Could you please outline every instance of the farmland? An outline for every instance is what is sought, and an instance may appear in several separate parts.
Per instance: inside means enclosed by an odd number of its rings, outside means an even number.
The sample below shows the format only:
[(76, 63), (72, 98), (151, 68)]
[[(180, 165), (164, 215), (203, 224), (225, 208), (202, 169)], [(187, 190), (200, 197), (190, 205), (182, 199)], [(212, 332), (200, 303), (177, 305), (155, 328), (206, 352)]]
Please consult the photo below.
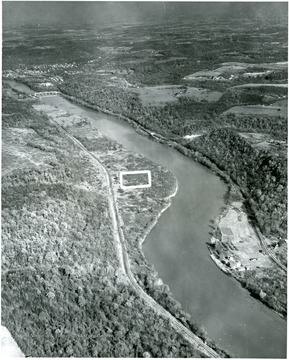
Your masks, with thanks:
[(287, 107), (274, 106), (254, 105), (248, 105), (246, 106), (235, 106), (224, 112), (224, 114), (236, 114), (258, 116), (266, 115), (271, 116), (280, 116), (284, 118), (288, 117), (287, 116)]

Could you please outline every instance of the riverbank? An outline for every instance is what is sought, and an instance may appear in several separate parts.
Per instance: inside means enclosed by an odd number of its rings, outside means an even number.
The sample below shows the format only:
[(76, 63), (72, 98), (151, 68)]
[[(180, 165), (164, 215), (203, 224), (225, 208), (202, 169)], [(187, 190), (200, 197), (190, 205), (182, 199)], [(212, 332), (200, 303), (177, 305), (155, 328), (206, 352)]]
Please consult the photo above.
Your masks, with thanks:
[[(109, 169), (112, 176), (112, 181), (122, 219), (123, 225), (129, 229), (123, 229), (131, 235), (134, 231), (131, 227), (134, 222), (140, 226), (146, 224), (144, 232), (139, 230), (135, 235), (141, 245), (150, 231), (154, 226), (161, 215), (171, 204), (171, 200), (176, 194), (178, 190), (178, 185), (177, 178), (171, 172), (139, 155), (126, 150), (121, 145), (101, 134), (86, 120), (78, 116), (72, 115), (62, 110), (43, 104), (33, 106), (39, 111), (43, 111), (65, 128), (83, 144), (90, 152), (98, 157)], [(152, 178), (152, 187), (145, 189), (124, 190), (120, 187), (119, 178), (119, 173), (125, 171), (129, 171), (133, 169), (136, 170), (150, 169)], [(150, 212), (146, 211), (150, 206)]]
[[(239, 200), (244, 201), (242, 191), (231, 179), (212, 162), (209, 159), (197, 152), (190, 150), (174, 141), (170, 140), (147, 129), (140, 125), (134, 120), (121, 114), (114, 113), (106, 109), (102, 109), (96, 105), (93, 105), (69, 95), (63, 94), (64, 97), (77, 104), (111, 115), (121, 118), (130, 124), (138, 133), (155, 141), (171, 147), (175, 149), (186, 156), (187, 156), (210, 168), (215, 173), (221, 177), (229, 186), (226, 197), (231, 198), (227, 203), (226, 211), (231, 205), (232, 198)], [(257, 290), (254, 281), (255, 271), (258, 271), (258, 267), (250, 267), (246, 270), (241, 268), (241, 275), (239, 269), (235, 264), (233, 269), (224, 265), (220, 259), (218, 254), (213, 253), (210, 247), (211, 258), (221, 270), (237, 279), (250, 293), (253, 296), (272, 309), (276, 311), (277, 306), (279, 315), (286, 316), (285, 311), (281, 308), (281, 312), (277, 304), (273, 305), (271, 300), (268, 301), (268, 295), (264, 296), (264, 290)], [(140, 251), (143, 243), (146, 237), (156, 224), (158, 219), (158, 218), (149, 224), (146, 230), (145, 236), (140, 239), (138, 247)], [(250, 281), (244, 281), (244, 274), (250, 276)], [(264, 268), (268, 271), (275, 271), (275, 269), (270, 266)], [(218, 217), (215, 221), (215, 226), (221, 218)], [(227, 255), (224, 252), (225, 256), (230, 256), (233, 258), (232, 254)], [(280, 275), (278, 271), (275, 277)], [(246, 252), (246, 249), (241, 250)], [(169, 204), (165, 207), (168, 208)], [(243, 213), (247, 216), (245, 212)], [(253, 253), (255, 255), (254, 250)]]
[(61, 96), (74, 103), (88, 108), (94, 110), (113, 116), (117, 117), (129, 123), (136, 131), (136, 132), (157, 142), (168, 146), (173, 148), (184, 155), (189, 157), (203, 165), (209, 168), (216, 174), (222, 178), (226, 183), (231, 185), (234, 183), (226, 173), (218, 168), (218, 166), (205, 156), (202, 154), (186, 147), (174, 141), (168, 139), (163, 136), (151, 131), (143, 126), (137, 123), (137, 121), (129, 117), (123, 115), (119, 113), (115, 113), (107, 109), (100, 108), (99, 106), (89, 103), (83, 100), (67, 94), (61, 91)]
[(176, 178), (176, 184), (174, 192), (168, 196), (165, 200), (167, 203), (167, 205), (157, 214), (155, 218), (147, 227), (144, 231), (143, 235), (142, 236), (138, 238), (138, 244), (139, 248), (142, 253), (143, 257), (144, 257), (142, 246), (145, 241), (147, 236), (151, 231), (157, 223), (162, 214), (171, 206), (172, 202), (172, 198), (177, 194), (178, 188), (178, 183)]
[(214, 226), (214, 232), (211, 241), (208, 245), (211, 258), (221, 270), (237, 279), (250, 293), (254, 297), (278, 313), (281, 317), (286, 318), (286, 286), (281, 287), (282, 281), (286, 284), (286, 273), (283, 269), (279, 269), (264, 250), (255, 228), (250, 223), (241, 201), (231, 201), (227, 206), (220, 216), (215, 219)]

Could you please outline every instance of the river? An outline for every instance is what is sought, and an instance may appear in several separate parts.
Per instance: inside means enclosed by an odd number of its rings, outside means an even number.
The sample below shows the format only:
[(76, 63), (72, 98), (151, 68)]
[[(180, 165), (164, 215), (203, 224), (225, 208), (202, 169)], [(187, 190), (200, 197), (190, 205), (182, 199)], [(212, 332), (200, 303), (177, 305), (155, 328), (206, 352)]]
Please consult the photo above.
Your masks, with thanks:
[(133, 128), (124, 121), (71, 103), (59, 96), (41, 98), (41, 102), (58, 107), (71, 113), (87, 117), (99, 131), (122, 144), (128, 149), (143, 155), (153, 161), (168, 168), (176, 175), (179, 185), (179, 191), (173, 200), (170, 208), (162, 214), (158, 222), (148, 236), (143, 246), (144, 253), (149, 262), (153, 264), (163, 280), (170, 288), (175, 297), (182, 305), (183, 309), (199, 322), (207, 333), (209, 338), (215, 341), (217, 345), (226, 350), (232, 357), (247, 358), (286, 358), (286, 321), (253, 297), (233, 278), (226, 275), (218, 268), (210, 258), (206, 243), (210, 240), (210, 221), (216, 217), (224, 204), (223, 197), (226, 191), (226, 185), (214, 174), (210, 170), (170, 148), (150, 140), (136, 133)]

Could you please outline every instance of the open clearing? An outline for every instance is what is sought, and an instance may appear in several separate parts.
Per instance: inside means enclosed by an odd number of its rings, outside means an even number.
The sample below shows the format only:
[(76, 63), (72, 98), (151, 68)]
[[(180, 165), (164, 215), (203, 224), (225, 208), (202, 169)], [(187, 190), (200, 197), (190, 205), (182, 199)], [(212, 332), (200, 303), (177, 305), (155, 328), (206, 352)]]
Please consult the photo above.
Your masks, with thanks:
[(237, 67), (237, 66), (245, 68), (261, 68), (270, 69), (274, 70), (287, 69), (288, 65), (288, 64), (287, 60), (286, 62), (264, 63), (259, 63), (261, 64), (255, 63), (251, 63), (233, 62), (225, 62), (220, 65), (224, 66), (233, 66)]
[(186, 57), (169, 57), (171, 58), (161, 60), (157, 60), (155, 63), (157, 64), (166, 63), (173, 61), (177, 61), (189, 59)]
[(211, 79), (219, 77), (225, 74), (225, 73), (230, 74), (234, 74), (245, 70), (246, 68), (247, 67), (241, 65), (227, 64), (229, 65), (224, 64), (224, 65), (216, 69), (212, 70), (199, 71), (185, 77), (184, 80), (206, 79)]
[(237, 89), (235, 88), (253, 88), (268, 87), (272, 88), (275, 87), (284, 88), (288, 88), (288, 84), (271, 84), (253, 83), (248, 83), (246, 84), (238, 85), (231, 88)]
[(133, 92), (139, 94), (139, 96), (143, 104), (143, 105), (148, 106), (152, 105), (155, 106), (164, 106), (166, 103), (171, 102), (177, 102), (177, 99), (178, 100), (176, 96), (183, 90), (182, 86), (176, 85), (162, 85), (164, 86), (145, 87), (141, 88), (133, 89)]
[(149, 183), (148, 178), (148, 173), (144, 173), (138, 172), (137, 174), (135, 173), (124, 173), (122, 176), (122, 186), (128, 187), (141, 186), (145, 185), (145, 186)]
[(246, 139), (252, 146), (260, 150), (267, 150), (273, 153), (286, 155), (287, 153), (287, 145), (286, 141), (279, 140), (273, 139), (267, 134), (255, 133), (250, 133), (242, 132), (238, 134)]
[(229, 109), (222, 114), (226, 114), (247, 115), (261, 115), (276, 116), (280, 116), (286, 118), (287, 116), (287, 107), (274, 106), (254, 105), (249, 105), (245, 106), (236, 106)]
[(222, 93), (218, 91), (213, 91), (201, 88), (193, 87), (186, 87), (178, 85), (162, 85), (164, 86), (145, 87), (131, 90), (135, 93), (139, 94), (140, 99), (144, 106), (163, 106), (169, 102), (177, 102), (179, 97), (183, 97), (191, 99), (198, 102), (202, 101), (213, 102), (217, 101), (222, 97)]
[(288, 99), (280, 99), (282, 100), (278, 100), (272, 104), (272, 106), (287, 107), (288, 107)]
[(188, 87), (182, 96), (187, 97), (196, 101), (203, 101), (214, 102), (218, 101), (221, 97), (222, 96), (222, 92), (216, 91), (212, 91), (205, 89), (193, 87)]
[(246, 213), (241, 208), (243, 203), (239, 202), (233, 202), (224, 216), (220, 220), (218, 225), (221, 235), (221, 240), (213, 238), (213, 242), (215, 242), (216, 251), (219, 252), (219, 259), (229, 267), (238, 271), (242, 271), (259, 267), (270, 267), (271, 262), (267, 255), (264, 255), (258, 238), (253, 229), (249, 223)]
[(42, 104), (40, 105), (34, 105), (35, 110), (43, 111), (47, 113), (61, 125), (62, 127), (79, 126), (89, 125), (90, 123), (88, 119), (89, 118), (84, 118), (79, 116), (75, 114), (71, 114), (68, 112), (53, 107), (49, 105)]
[(200, 71), (193, 73), (184, 77), (184, 80), (211, 79), (217, 78), (226, 74), (229, 75), (233, 75), (244, 72), (249, 68), (257, 68), (269, 70), (282, 70), (287, 68), (289, 62), (266, 63), (256, 64), (252, 63), (230, 62), (222, 63), (220, 67), (212, 70), (208, 70)]
[(27, 170), (31, 168), (40, 167), (51, 167), (50, 163), (55, 161), (55, 157), (52, 153), (43, 151), (41, 142), (35, 131), (31, 129), (15, 128), (11, 128), (7, 129), (3, 129), (2, 136), (2, 169), (6, 169), (2, 173), (2, 177), (16, 169), (23, 169)]

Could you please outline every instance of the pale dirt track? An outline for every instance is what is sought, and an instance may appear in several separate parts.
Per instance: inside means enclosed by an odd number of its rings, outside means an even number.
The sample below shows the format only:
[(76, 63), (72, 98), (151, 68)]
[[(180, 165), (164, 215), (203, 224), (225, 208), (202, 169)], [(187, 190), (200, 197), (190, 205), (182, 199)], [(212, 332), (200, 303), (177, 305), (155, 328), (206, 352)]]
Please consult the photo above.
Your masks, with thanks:
[(75, 144), (91, 158), (92, 162), (101, 167), (105, 175), (108, 187), (108, 193), (109, 209), (112, 221), (113, 229), (113, 234), (117, 255), (122, 269), (136, 293), (155, 311), (169, 320), (172, 327), (190, 343), (206, 356), (214, 358), (220, 358), (220, 356), (200, 338), (193, 333), (172, 315), (160, 305), (142, 289), (135, 279), (133, 274), (130, 269), (129, 260), (126, 249), (124, 235), (120, 223), (120, 218), (118, 210), (117, 203), (113, 189), (111, 177), (107, 168), (74, 137), (70, 134), (54, 120), (50, 118), (50, 119), (57, 127), (63, 133)]
[(287, 273), (287, 269), (286, 266), (281, 263), (279, 259), (275, 256), (274, 252), (270, 249), (269, 248), (266, 242), (263, 237), (262, 233), (261, 232), (258, 228), (255, 228), (255, 232), (257, 236), (260, 241), (261, 245), (262, 246), (264, 251), (275, 264), (280, 268)]

